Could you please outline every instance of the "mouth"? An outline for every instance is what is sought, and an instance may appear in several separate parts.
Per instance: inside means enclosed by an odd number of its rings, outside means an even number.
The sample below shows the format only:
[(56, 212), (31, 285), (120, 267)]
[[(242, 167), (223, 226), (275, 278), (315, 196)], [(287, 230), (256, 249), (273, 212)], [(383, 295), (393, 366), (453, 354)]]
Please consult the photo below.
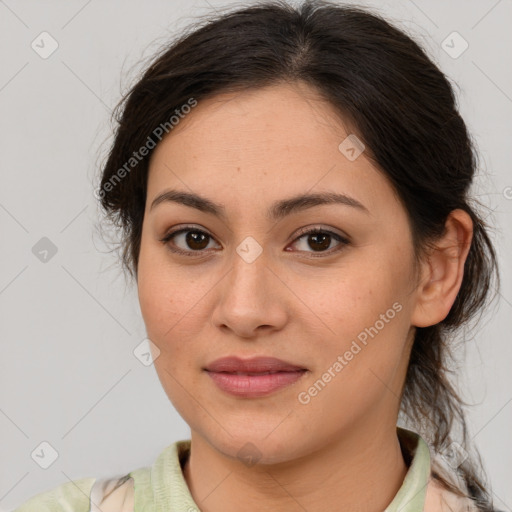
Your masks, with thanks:
[(204, 369), (220, 390), (234, 396), (248, 398), (255, 398), (265, 396), (273, 393), (298, 381), (308, 370), (300, 366), (270, 357), (259, 357), (245, 360), (237, 357), (228, 357), (216, 360)]

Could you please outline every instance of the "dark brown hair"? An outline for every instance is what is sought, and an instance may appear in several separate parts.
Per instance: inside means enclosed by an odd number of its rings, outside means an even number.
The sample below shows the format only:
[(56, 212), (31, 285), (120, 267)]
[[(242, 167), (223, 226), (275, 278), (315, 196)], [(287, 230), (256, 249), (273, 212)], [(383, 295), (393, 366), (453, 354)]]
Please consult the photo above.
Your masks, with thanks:
[[(162, 49), (117, 107), (115, 137), (103, 170), (98, 196), (109, 220), (122, 229), (122, 262), (132, 277), (136, 275), (146, 197), (149, 157), (159, 132), (172, 130), (171, 117), (180, 113), (183, 106), (224, 92), (237, 92), (285, 82), (303, 81), (315, 89), (366, 146), (365, 153), (390, 181), (408, 213), (418, 262), (429, 246), (443, 233), (445, 221), (452, 210), (463, 209), (473, 220), (474, 233), (460, 290), (447, 317), (437, 325), (417, 329), (402, 396), (401, 412), (429, 442), (435, 452), (443, 452), (452, 444), (455, 430), (461, 430), (460, 448), (469, 451), (463, 402), (450, 381), (450, 364), (455, 332), (475, 317), (490, 301), (489, 292), (499, 281), (495, 254), (486, 226), (469, 195), (477, 164), (477, 155), (465, 124), (458, 112), (454, 93), (448, 80), (413, 39), (377, 14), (354, 6), (343, 6), (324, 1), (307, 1), (297, 8), (278, 0), (242, 8), (207, 19)], [(490, 492), (471, 456), (456, 468), (464, 486), (482, 511), (494, 511)], [(466, 491), (434, 472), (444, 486), (464, 496)], [(144, 146), (148, 155), (139, 159), (138, 152)]]

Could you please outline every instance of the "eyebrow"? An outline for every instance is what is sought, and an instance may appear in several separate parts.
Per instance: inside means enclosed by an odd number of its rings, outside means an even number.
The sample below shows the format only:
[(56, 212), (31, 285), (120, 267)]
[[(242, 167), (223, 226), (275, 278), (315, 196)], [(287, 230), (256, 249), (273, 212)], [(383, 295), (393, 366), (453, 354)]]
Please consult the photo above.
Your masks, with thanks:
[[(338, 204), (352, 207), (368, 214), (370, 214), (369, 210), (361, 203), (356, 199), (341, 193), (327, 192), (322, 193), (302, 194), (286, 199), (277, 201), (271, 205), (267, 212), (267, 218), (273, 221), (279, 220), (287, 216), (319, 205)], [(150, 207), (150, 211), (160, 204), (170, 202), (181, 204), (221, 218), (226, 220), (226, 211), (225, 206), (214, 202), (197, 194), (175, 190), (166, 190), (154, 199)]]

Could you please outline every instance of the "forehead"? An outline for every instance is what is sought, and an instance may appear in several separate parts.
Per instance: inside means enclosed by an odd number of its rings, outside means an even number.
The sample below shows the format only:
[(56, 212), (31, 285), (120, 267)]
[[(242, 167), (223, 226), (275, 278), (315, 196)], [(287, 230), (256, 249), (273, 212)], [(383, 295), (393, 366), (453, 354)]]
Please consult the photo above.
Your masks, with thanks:
[(181, 188), (217, 198), (219, 202), (249, 206), (255, 199), (272, 201), (287, 196), (310, 192), (335, 191), (351, 195), (362, 202), (371, 210), (388, 201), (394, 201), (394, 191), (385, 177), (370, 161), (364, 151), (355, 159), (349, 159), (339, 147), (352, 133), (330, 104), (324, 101), (315, 91), (306, 85), (297, 83), (277, 85), (264, 88), (220, 95), (199, 102), (156, 147), (151, 158), (148, 182), (148, 205), (156, 195), (166, 188)]

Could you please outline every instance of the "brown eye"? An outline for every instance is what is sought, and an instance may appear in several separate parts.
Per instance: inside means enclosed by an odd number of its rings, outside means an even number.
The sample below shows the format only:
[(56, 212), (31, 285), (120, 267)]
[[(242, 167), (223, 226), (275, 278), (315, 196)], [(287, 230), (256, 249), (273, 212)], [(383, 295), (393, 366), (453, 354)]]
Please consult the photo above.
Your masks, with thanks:
[(327, 234), (318, 234), (314, 234), (308, 235), (308, 242), (312, 248), (316, 251), (320, 251), (328, 249), (331, 243), (331, 235)]
[[(329, 230), (319, 228), (315, 228), (310, 230), (302, 232), (299, 237), (295, 238), (297, 243), (304, 239), (303, 244), (298, 244), (300, 250), (306, 252), (310, 249), (314, 252), (320, 253), (324, 253), (328, 252), (330, 254), (339, 250), (350, 243), (349, 240), (342, 236)], [(329, 250), (333, 240), (339, 243), (337, 245), (333, 250)]]
[(189, 256), (195, 256), (195, 253), (200, 253), (207, 249), (209, 244), (213, 239), (209, 234), (196, 228), (189, 228), (183, 228), (167, 234), (161, 241), (162, 242), (167, 245), (172, 252)]
[(206, 248), (208, 244), (208, 235), (202, 232), (188, 231), (185, 237), (185, 244), (192, 249), (197, 250), (201, 250)]

